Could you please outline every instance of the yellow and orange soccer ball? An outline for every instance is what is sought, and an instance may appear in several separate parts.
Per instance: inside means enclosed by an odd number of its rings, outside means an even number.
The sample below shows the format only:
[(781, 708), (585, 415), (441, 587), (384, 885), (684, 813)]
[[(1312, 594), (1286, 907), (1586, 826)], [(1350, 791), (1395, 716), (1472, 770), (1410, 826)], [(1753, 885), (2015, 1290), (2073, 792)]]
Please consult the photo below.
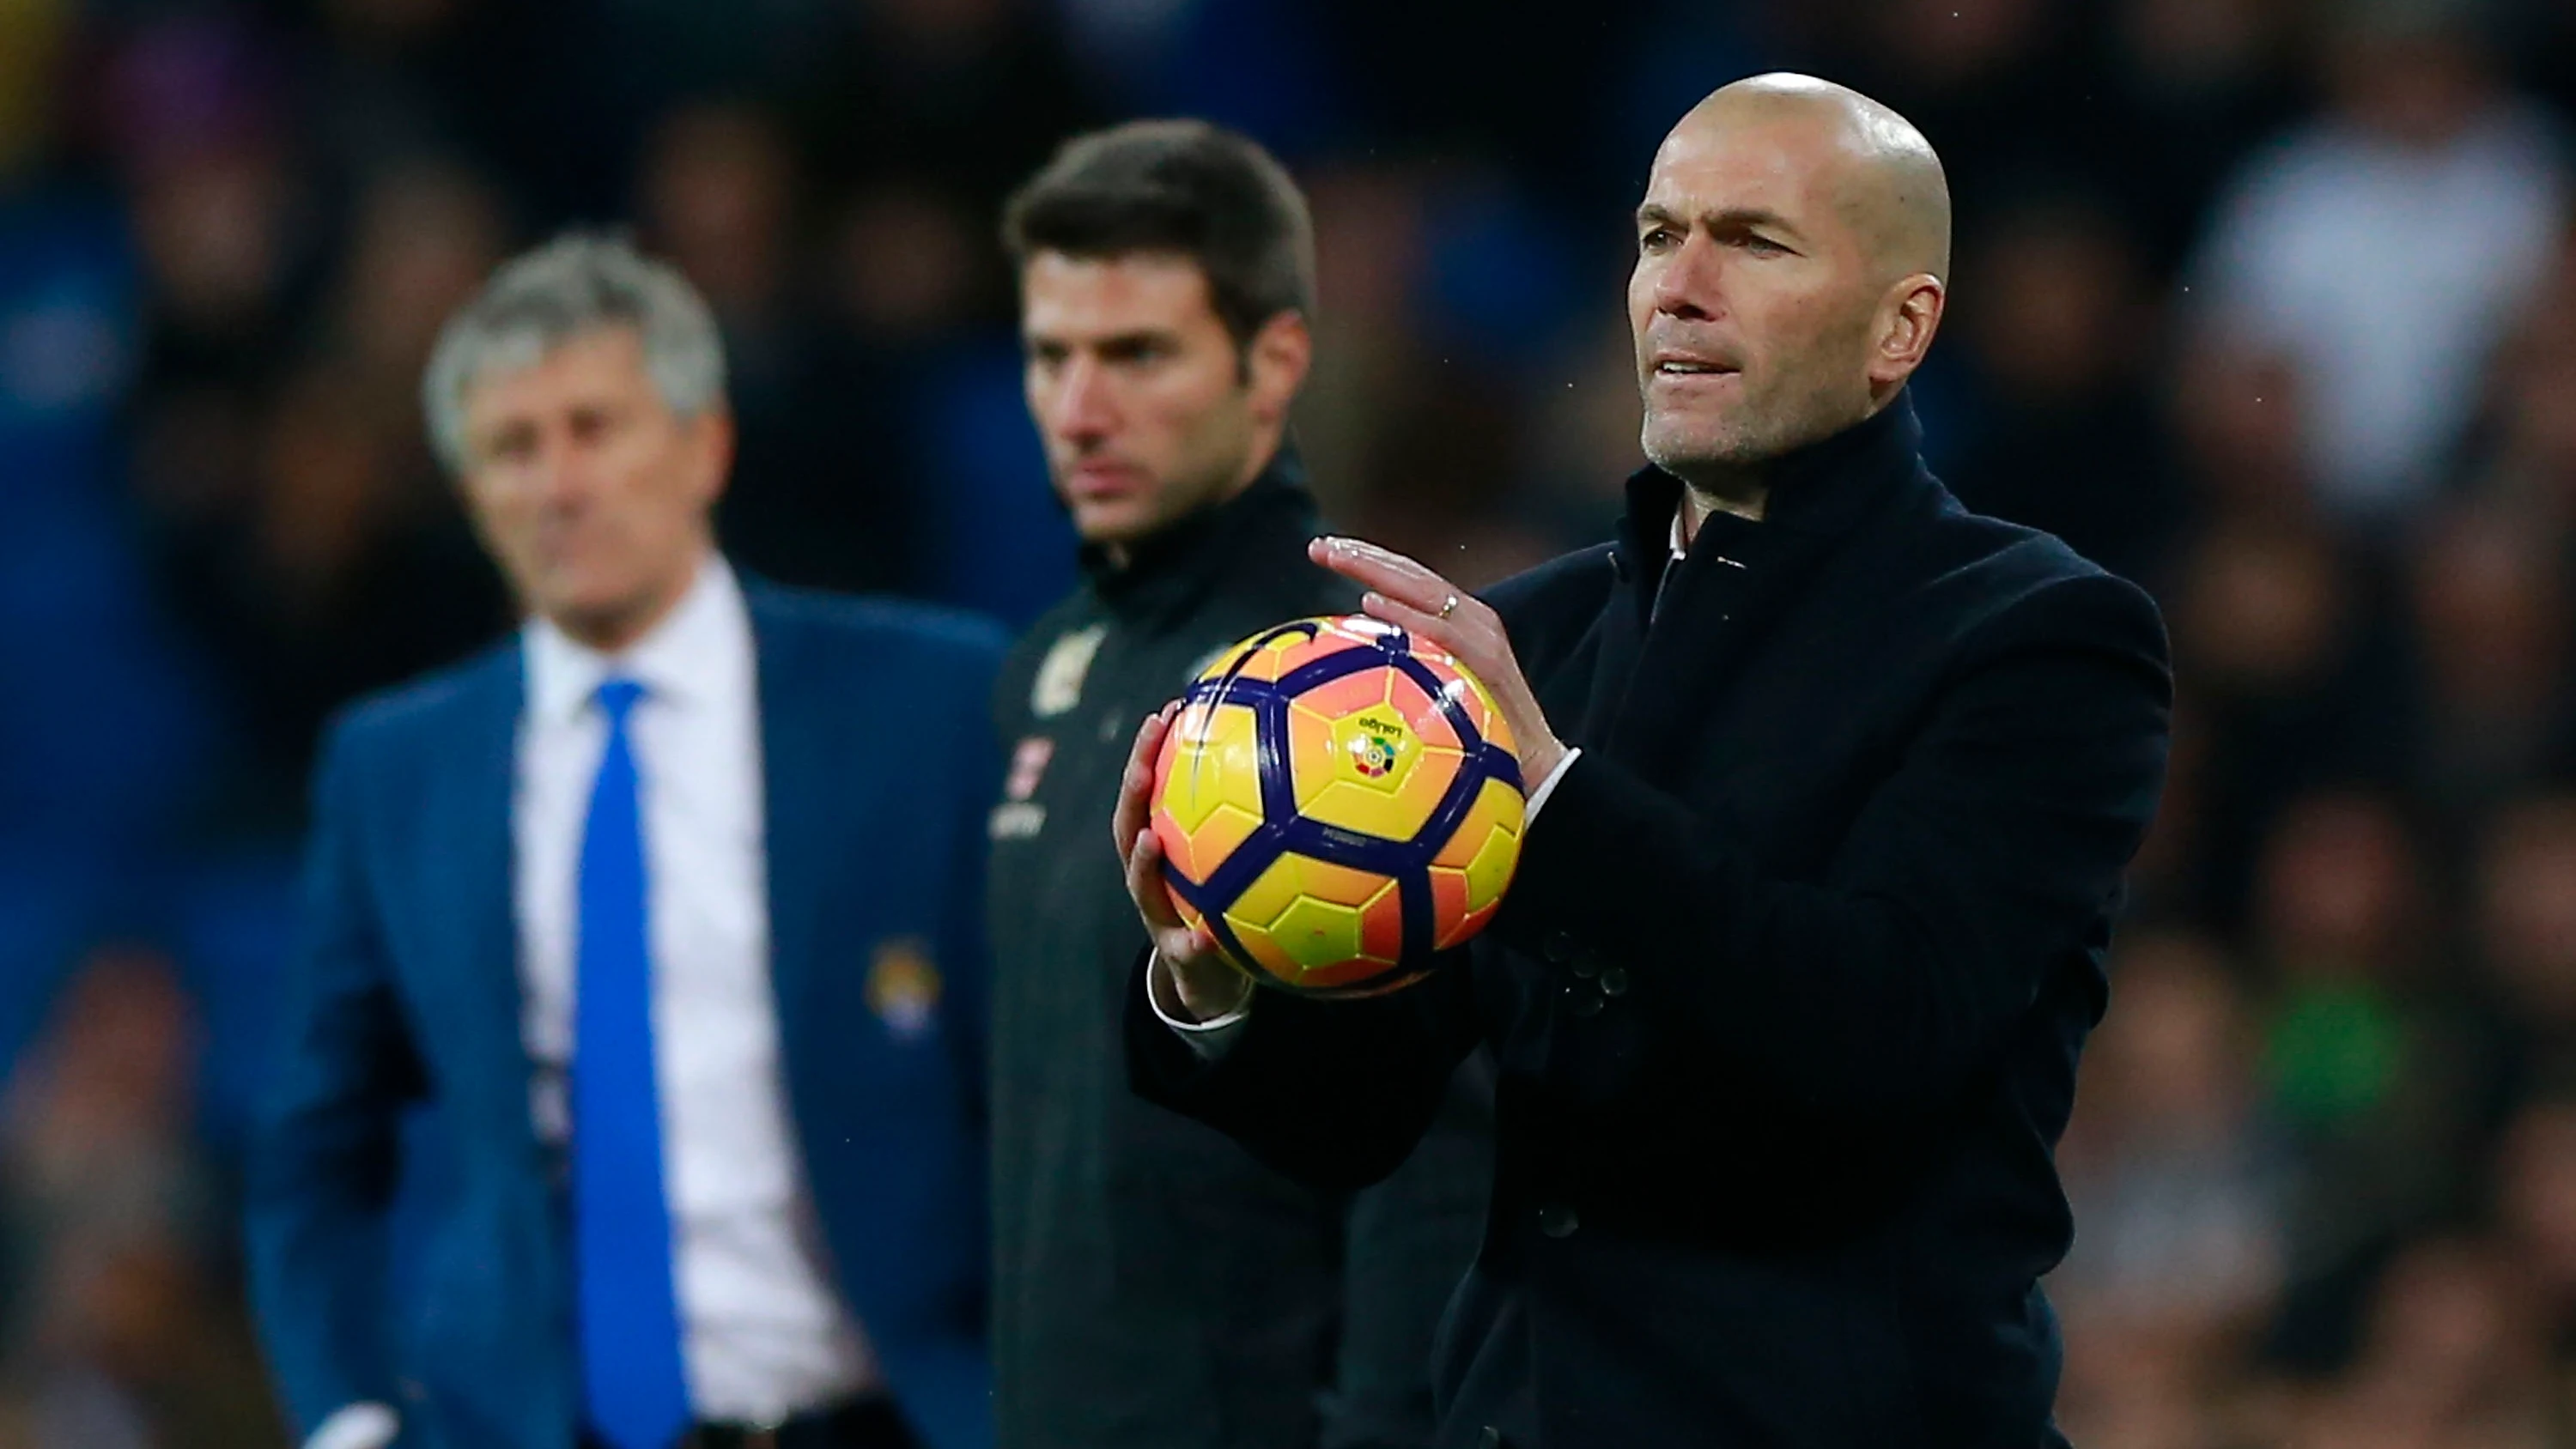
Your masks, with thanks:
[(1166, 882), (1184, 920), (1205, 927), (1227, 957), (1262, 983), (1313, 996), (1365, 996), (1396, 989), (1425, 975), (1434, 956), (1476, 935), (1497, 910), (1517, 863), (1524, 820), (1524, 788), (1508, 727), (1489, 693), (1451, 657), (1381, 620), (1355, 616), (1299, 620), (1264, 631), (1221, 654), (1188, 688), (1157, 760), (1151, 823), (1166, 858)]

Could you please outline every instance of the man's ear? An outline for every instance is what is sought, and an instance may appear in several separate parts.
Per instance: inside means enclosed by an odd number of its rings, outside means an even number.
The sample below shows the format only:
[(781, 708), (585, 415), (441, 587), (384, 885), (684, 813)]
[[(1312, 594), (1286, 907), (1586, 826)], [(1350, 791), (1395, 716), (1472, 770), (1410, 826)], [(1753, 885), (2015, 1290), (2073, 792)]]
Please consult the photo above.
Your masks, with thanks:
[(1902, 385), (1922, 363), (1934, 339), (1946, 305), (1946, 286), (1940, 279), (1923, 272), (1904, 279), (1890, 290), (1878, 321), (1867, 366), (1873, 393), (1887, 393)]
[(1303, 314), (1285, 310), (1267, 320), (1245, 348), (1245, 377), (1255, 418), (1266, 424), (1284, 420), (1311, 367), (1313, 346), (1311, 333)]
[(702, 494), (701, 503), (711, 507), (721, 497), (729, 483), (737, 445), (737, 427), (729, 408), (718, 406), (682, 424), (690, 431), (689, 445), (696, 456), (693, 461), (698, 475), (697, 486)]

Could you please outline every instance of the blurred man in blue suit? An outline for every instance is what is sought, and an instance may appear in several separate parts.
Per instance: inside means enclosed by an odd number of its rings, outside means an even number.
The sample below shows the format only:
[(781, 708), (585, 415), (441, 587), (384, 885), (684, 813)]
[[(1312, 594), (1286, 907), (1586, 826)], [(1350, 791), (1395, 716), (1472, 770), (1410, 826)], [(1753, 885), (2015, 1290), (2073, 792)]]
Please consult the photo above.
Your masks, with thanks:
[[(736, 577), (714, 545), (709, 517), (732, 459), (721, 346), (706, 306), (677, 273), (613, 241), (571, 236), (511, 262), (446, 328), (424, 386), (432, 436), (531, 621), (506, 647), (353, 708), (331, 729), (318, 775), (306, 921), (275, 1092), (254, 1148), (248, 1220), (254, 1289), (273, 1369), (312, 1449), (895, 1449), (973, 1449), (987, 1440), (979, 823), (995, 781), (985, 706), (1001, 642), (982, 625), (920, 609), (789, 592)], [(402, 1120), (425, 1102), (441, 1182), (419, 1213), (419, 1290), (387, 1303), (385, 1226), (404, 1167)]]

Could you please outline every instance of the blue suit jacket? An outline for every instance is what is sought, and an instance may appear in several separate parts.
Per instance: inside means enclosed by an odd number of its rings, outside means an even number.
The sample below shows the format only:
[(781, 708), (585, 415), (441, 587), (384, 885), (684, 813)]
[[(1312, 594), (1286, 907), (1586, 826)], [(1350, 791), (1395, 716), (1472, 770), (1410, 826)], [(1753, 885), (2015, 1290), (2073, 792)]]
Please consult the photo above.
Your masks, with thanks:
[[(266, 1345), (289, 1407), (306, 1430), (345, 1403), (377, 1399), (402, 1412), (406, 1448), (573, 1449), (578, 1410), (563, 1158), (534, 1135), (523, 1041), (510, 817), (524, 669), (516, 643), (352, 708), (330, 729), (317, 779), (304, 936), (292, 974), (278, 1076), (252, 1148), (247, 1214), (252, 1283)], [(975, 1449), (989, 1441), (982, 1065), (981, 823), (996, 772), (985, 707), (1003, 640), (980, 622), (909, 606), (798, 593), (745, 582), (757, 659), (774, 985), (790, 1114), (843, 1299), (863, 1322), (893, 1394), (933, 1449)], [(934, 963), (941, 991), (933, 1018), (872, 1009), (868, 982), (880, 954)], [(387, 1227), (399, 1186), (419, 1263), (414, 1287), (387, 1293)], [(907, 1007), (921, 1004), (923, 973), (899, 969)]]

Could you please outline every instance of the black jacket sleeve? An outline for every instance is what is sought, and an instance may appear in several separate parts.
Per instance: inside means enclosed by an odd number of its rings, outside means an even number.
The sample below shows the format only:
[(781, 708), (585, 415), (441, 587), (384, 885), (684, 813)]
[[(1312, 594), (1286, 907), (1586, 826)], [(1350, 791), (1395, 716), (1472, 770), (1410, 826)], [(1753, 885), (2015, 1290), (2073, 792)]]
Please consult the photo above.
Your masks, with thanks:
[(1472, 982), (1466, 955), (1451, 952), (1425, 981), (1382, 997), (1320, 1002), (1262, 989), (1243, 1029), (1219, 1059), (1209, 1062), (1156, 1015), (1147, 996), (1147, 955), (1140, 955), (1127, 991), (1126, 1037), (1131, 1083), (1142, 1096), (1224, 1130), (1274, 1169), (1313, 1186), (1338, 1190), (1362, 1188), (1384, 1179), (1404, 1162), (1442, 1105), (1454, 1070), (1476, 1041)]
[(2116, 899), (2121, 875), (2150, 821), (2164, 770), (2170, 691), (2161, 623), (2143, 593), (2107, 575), (2082, 575), (2043, 586), (1988, 618), (1964, 643), (1929, 712), (1816, 879), (1784, 879), (1765, 872), (1723, 827), (1605, 755), (1588, 752), (1571, 766), (1530, 832), (1512, 899), (1496, 926), (1506, 940), (1532, 947), (1560, 934), (1637, 974), (1682, 1011), (1686, 1034), (1784, 1102), (1827, 1116), (1898, 1120), (1946, 1101), (2032, 1006), (2046, 973), (2077, 952)]

